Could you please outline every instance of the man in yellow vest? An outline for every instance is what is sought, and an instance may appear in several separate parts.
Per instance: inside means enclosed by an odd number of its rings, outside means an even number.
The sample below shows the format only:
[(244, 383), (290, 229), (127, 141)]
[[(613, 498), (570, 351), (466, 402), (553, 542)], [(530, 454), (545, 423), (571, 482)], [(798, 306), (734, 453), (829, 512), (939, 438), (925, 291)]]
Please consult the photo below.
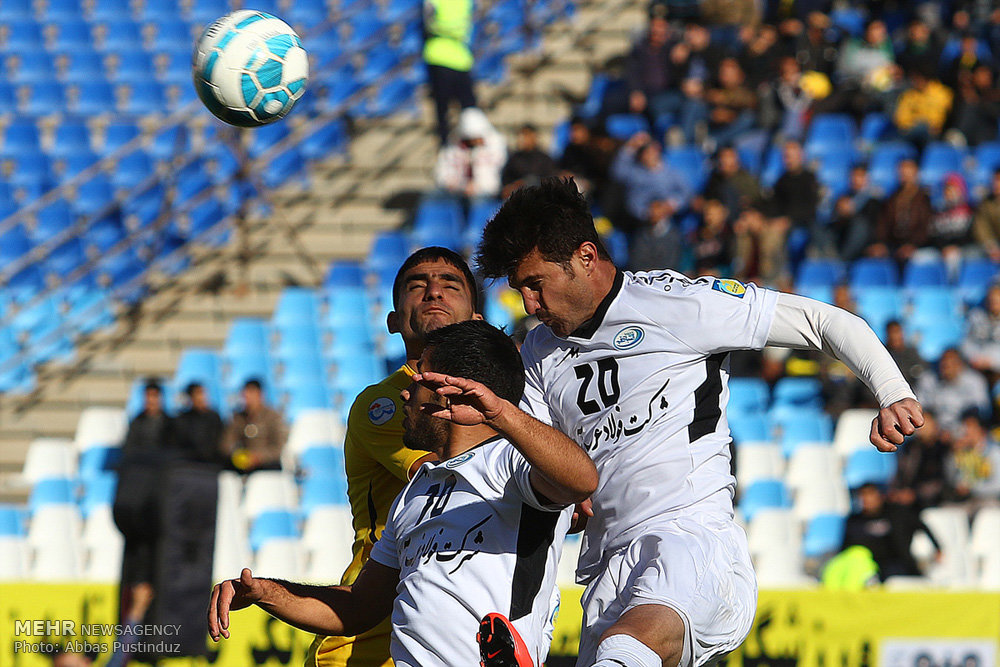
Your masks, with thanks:
[(471, 76), (474, 59), (470, 46), (473, 23), (473, 0), (424, 0), (423, 26), (424, 34), (423, 58), (427, 66), (429, 88), (436, 107), (437, 127), (441, 145), (446, 145), (449, 133), (447, 114), (451, 100), (457, 101), (462, 109), (477, 106)]
[[(388, 331), (401, 335), (405, 343), (407, 362), (384, 380), (367, 388), (358, 395), (350, 410), (344, 446), (345, 461), (355, 537), (352, 562), (340, 582), (345, 585), (353, 583), (383, 530), (391, 504), (410, 478), (426, 460), (434, 460), (433, 454), (403, 446), (403, 405), (399, 393), (409, 386), (424, 347), (424, 337), (429, 332), (460, 321), (479, 318), (479, 293), (474, 276), (463, 258), (451, 250), (439, 246), (417, 250), (402, 265), (395, 278), (392, 293), (394, 310), (387, 317)], [(306, 656), (305, 667), (392, 667), (389, 650), (391, 621), (387, 618), (373, 629), (355, 637), (316, 637)]]

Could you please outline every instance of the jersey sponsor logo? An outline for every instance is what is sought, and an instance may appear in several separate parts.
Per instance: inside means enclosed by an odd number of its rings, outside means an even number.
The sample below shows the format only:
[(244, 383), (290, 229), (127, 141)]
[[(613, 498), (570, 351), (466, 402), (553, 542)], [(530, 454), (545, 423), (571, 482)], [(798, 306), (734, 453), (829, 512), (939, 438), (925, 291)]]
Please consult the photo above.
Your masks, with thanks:
[(746, 292), (746, 286), (742, 283), (736, 280), (730, 279), (715, 279), (712, 286), (713, 290), (721, 292), (737, 298), (742, 298)]
[(613, 346), (619, 350), (625, 350), (630, 349), (638, 345), (644, 339), (644, 332), (642, 328), (635, 326), (632, 326), (621, 329), (615, 336), (613, 340)]
[(381, 397), (374, 400), (370, 405), (368, 409), (368, 418), (373, 425), (379, 426), (388, 422), (394, 415), (396, 411), (396, 406), (393, 400), (386, 397)]
[(475, 452), (471, 451), (459, 455), (450, 459), (445, 463), (445, 467), (449, 469), (455, 468), (471, 459), (475, 454)]

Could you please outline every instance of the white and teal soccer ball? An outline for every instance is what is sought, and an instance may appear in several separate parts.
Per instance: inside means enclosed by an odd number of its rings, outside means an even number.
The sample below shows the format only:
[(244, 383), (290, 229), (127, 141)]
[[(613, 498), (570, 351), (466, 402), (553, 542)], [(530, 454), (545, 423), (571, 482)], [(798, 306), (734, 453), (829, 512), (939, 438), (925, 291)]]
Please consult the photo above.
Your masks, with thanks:
[(215, 116), (229, 124), (246, 127), (258, 126), (273, 122), (287, 115), (303, 94), (308, 76), (308, 59), (299, 37), (289, 25), (271, 14), (250, 10), (238, 10), (218, 19), (207, 28), (197, 42), (193, 56), (193, 78), (200, 99)]

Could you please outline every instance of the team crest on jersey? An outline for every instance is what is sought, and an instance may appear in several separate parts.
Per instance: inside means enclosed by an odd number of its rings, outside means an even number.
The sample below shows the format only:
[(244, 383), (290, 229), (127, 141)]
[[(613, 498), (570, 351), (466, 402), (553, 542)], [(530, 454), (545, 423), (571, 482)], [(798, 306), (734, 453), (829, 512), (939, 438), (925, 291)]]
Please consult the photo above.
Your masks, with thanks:
[(715, 279), (712, 286), (712, 289), (738, 298), (742, 298), (746, 292), (746, 286), (742, 283), (736, 280), (730, 279)]
[(615, 336), (613, 340), (613, 346), (619, 350), (625, 350), (630, 349), (638, 345), (644, 339), (644, 332), (642, 328), (635, 326), (632, 326), (621, 329)]
[(471, 459), (475, 454), (475, 452), (470, 451), (449, 459), (445, 464), (445, 468), (451, 469), (455, 468)]
[(373, 425), (379, 426), (388, 422), (394, 415), (396, 411), (396, 404), (390, 399), (385, 397), (381, 397), (374, 400), (370, 405), (368, 409), (368, 418)]

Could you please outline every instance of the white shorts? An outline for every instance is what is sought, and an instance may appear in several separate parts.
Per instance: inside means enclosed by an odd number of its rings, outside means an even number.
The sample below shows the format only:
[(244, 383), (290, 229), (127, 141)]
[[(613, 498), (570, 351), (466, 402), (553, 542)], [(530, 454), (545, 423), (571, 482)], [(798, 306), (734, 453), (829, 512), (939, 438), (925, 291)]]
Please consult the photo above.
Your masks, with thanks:
[(757, 587), (744, 529), (726, 518), (702, 515), (682, 518), (660, 526), (655, 526), (623, 548), (606, 556), (601, 570), (587, 586), (582, 599), (584, 614), (582, 635), (577, 667), (588, 667), (594, 663), (598, 644), (603, 634), (627, 611), (634, 607), (649, 604), (664, 605), (677, 612), (685, 624), (685, 645), (679, 667), (699, 667), (737, 648), (750, 632), (756, 611)]

